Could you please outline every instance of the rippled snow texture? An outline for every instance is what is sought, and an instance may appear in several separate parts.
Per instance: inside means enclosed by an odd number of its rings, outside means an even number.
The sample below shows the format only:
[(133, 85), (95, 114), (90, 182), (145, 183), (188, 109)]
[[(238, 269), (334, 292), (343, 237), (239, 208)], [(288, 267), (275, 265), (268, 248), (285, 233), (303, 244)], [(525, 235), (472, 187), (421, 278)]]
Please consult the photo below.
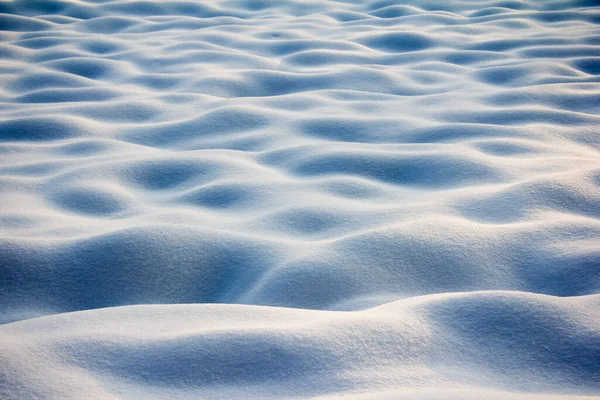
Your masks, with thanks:
[(561, 399), (600, 395), (600, 168), (600, 4), (593, 0), (411, 0), (337, 1), (286, 0), (152, 1), (0, 0), (0, 323), (0, 366), (0, 397), (8, 399), (228, 398), (481, 399)]

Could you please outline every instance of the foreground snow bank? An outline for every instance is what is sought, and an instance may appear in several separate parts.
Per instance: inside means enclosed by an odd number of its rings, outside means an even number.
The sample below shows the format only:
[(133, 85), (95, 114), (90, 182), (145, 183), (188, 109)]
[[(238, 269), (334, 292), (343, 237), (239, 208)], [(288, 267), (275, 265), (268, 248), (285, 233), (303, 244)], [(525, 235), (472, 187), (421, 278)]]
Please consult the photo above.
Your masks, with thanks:
[(541, 398), (574, 399), (580, 396), (597, 394), (600, 389), (600, 332), (596, 323), (600, 315), (600, 295), (562, 298), (518, 292), (474, 292), (434, 295), (398, 301), (364, 311), (350, 312), (317, 311), (240, 305), (151, 305), (122, 307), (63, 314), (7, 324), (0, 327), (0, 356), (4, 374), (1, 385), (3, 399), (46, 398), (75, 399), (133, 398), (156, 399), (194, 398), (219, 399), (239, 397), (256, 399), (298, 397), (372, 399), (454, 399), (528, 399)]

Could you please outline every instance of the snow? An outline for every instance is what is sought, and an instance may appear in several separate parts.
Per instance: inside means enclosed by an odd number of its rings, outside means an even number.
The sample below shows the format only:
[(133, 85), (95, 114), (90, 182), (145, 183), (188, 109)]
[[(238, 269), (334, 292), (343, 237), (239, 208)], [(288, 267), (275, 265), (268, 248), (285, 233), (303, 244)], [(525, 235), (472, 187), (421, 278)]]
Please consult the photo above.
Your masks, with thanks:
[(600, 396), (600, 30), (600, 5), (594, 0), (430, 0), (310, 1), (223, 0), (211, 1), (11, 0), (0, 4), (0, 399), (283, 399), (574, 399)]
[(512, 399), (551, 398), (547, 393), (559, 393), (558, 399), (577, 399), (572, 393), (592, 395), (600, 390), (600, 337), (596, 321), (600, 316), (600, 298), (596, 296), (561, 298), (530, 293), (489, 291), (423, 296), (397, 301), (363, 311), (345, 312), (221, 304), (139, 305), (60, 314), (4, 325), (0, 331), (2, 363), (11, 367), (4, 370), (5, 398), (32, 398), (36, 396), (65, 399), (141, 398), (148, 399), (201, 398), (356, 398), (485, 398)]

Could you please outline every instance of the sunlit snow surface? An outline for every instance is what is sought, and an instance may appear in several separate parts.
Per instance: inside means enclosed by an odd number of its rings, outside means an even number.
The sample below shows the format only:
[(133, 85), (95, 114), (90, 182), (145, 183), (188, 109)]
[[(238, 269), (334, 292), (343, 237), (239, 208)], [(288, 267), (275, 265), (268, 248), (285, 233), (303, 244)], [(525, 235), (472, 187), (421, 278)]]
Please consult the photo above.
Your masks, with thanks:
[(0, 323), (0, 399), (270, 399), (303, 398), (354, 399), (572, 399), (600, 394), (600, 275), (600, 2), (592, 0), (495, 0), (269, 1), (253, 0), (185, 1), (0, 1)]

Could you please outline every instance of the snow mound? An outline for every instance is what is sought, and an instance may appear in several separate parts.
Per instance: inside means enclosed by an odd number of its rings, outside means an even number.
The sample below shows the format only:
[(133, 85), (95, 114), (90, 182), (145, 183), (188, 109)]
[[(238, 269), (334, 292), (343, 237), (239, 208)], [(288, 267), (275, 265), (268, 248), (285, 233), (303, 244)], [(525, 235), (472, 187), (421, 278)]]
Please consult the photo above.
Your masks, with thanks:
[(599, 393), (600, 198), (600, 8), (594, 0), (373, 0), (357, 2), (326, 0), (109, 1), (101, 0), (0, 1), (0, 324), (0, 398), (280, 398), (284, 397), (379, 398), (569, 398)]
[(600, 388), (600, 332), (590, 319), (600, 317), (600, 299), (598, 295), (573, 298), (561, 298), (517, 292), (477, 292), (473, 293), (432, 295), (397, 301), (364, 311), (348, 312), (319, 311), (238, 305), (141, 305), (69, 313), (17, 322), (0, 327), (0, 358), (5, 366), (2, 392), (5, 399), (33, 398), (39, 396), (66, 399), (142, 398), (153, 399), (195, 398), (220, 399), (236, 397), (262, 398), (312, 397), (337, 399), (402, 398), (458, 398), (525, 399), (545, 397), (548, 392), (560, 393), (547, 398), (574, 399), (597, 393)]

